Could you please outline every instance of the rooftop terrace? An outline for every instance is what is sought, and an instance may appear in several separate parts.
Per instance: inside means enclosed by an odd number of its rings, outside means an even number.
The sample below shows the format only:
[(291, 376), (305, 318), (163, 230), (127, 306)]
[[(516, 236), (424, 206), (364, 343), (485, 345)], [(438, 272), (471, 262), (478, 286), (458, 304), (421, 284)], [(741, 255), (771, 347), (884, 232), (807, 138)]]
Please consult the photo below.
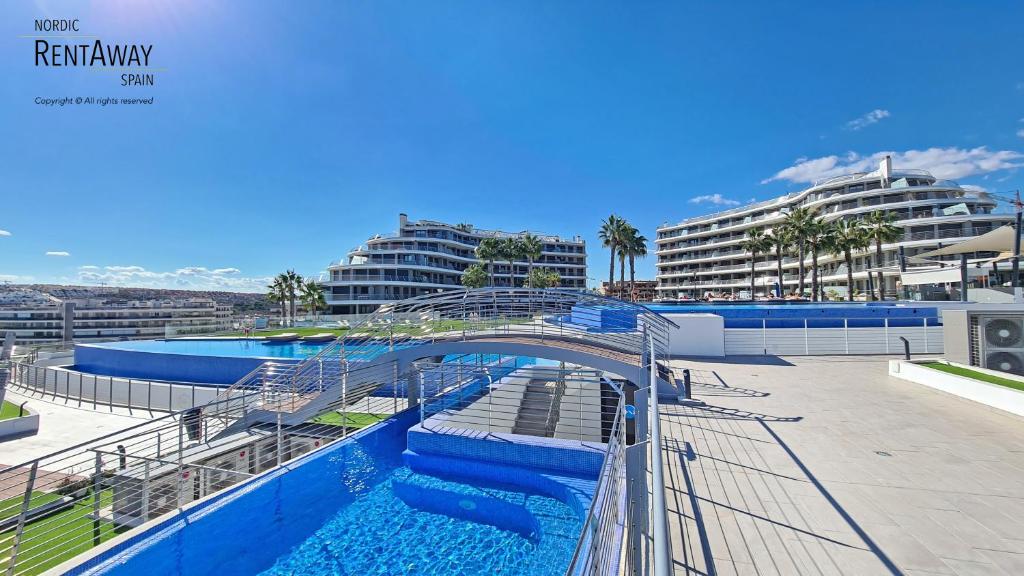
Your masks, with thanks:
[(965, 400), (888, 377), (885, 357), (825, 357), (743, 358), (730, 362), (673, 362), (693, 370), (694, 396), (706, 402), (705, 406), (661, 405), (667, 501), (676, 574), (808, 574), (1007, 575), (1024, 573), (1024, 420)]

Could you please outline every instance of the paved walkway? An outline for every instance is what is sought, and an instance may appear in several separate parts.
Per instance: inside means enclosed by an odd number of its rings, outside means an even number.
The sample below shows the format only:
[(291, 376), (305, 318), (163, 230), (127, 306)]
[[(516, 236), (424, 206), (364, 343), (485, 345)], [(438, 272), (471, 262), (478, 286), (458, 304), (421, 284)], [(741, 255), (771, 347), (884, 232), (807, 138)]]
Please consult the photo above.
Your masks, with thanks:
[(73, 401), (66, 404), (60, 398), (56, 402), (8, 389), (6, 400), (18, 405), (27, 400), (29, 408), (40, 414), (40, 426), (38, 434), (0, 441), (0, 468), (17, 465), (76, 444), (141, 423), (164, 413), (135, 409), (101, 407), (97, 410), (74, 407), (78, 404)]
[(886, 359), (877, 357), (748, 357), (725, 362), (673, 361), (674, 366), (692, 368), (696, 395), (706, 406), (662, 405), (668, 509), (677, 574), (799, 574), (1024, 575), (1024, 420), (932, 389), (888, 377)]

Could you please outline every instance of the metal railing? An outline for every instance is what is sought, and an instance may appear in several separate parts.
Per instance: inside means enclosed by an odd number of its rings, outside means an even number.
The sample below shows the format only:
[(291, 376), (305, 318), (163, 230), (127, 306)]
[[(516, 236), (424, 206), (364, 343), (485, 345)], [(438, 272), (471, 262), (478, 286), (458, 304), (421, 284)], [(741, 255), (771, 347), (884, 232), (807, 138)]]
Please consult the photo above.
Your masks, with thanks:
[[(654, 395), (659, 365), (666, 365), (670, 321), (640, 306), (608, 298), (565, 290), (488, 289), (437, 294), (385, 305), (351, 330), (348, 336), (298, 364), (281, 365), (268, 362), (246, 375), (205, 405), (173, 413), (0, 471), (0, 568), (9, 574), (36, 574), (152, 518), (169, 513), (320, 446), (345, 436), (362, 422), (400, 411), (416, 403), (436, 416), (453, 397), (466, 406), (473, 386), (482, 387), (491, 407), (510, 383), (501, 379), (524, 367), (515, 358), (475, 354), (446, 355), (443, 362), (401, 364), (389, 353), (430, 343), (507, 342), (550, 345), (616, 359), (624, 365), (635, 366), (638, 380), (655, 379), (642, 389)], [(577, 366), (536, 369), (542, 380), (555, 376), (552, 393), (527, 386), (522, 392), (550, 403), (535, 416), (516, 410), (517, 433), (585, 438), (598, 433), (607, 453), (573, 562), (573, 573), (606, 574), (619, 572), (624, 555), (611, 552), (626, 543), (626, 513), (652, 515), (652, 511), (623, 505), (630, 485), (626, 481), (626, 409), (619, 385), (599, 377), (597, 371)], [(664, 558), (648, 558), (647, 562), (667, 569)], [(651, 490), (664, 492), (664, 486), (655, 476)], [(464, 372), (461, 378), (450, 378), (459, 365)]]
[(18, 361), (11, 364), (10, 387), (17, 392), (52, 402), (61, 402), (66, 405), (74, 403), (77, 407), (105, 408), (112, 409), (116, 407), (154, 411), (169, 412), (206, 404), (217, 397), (218, 387), (191, 383), (177, 383), (91, 374), (60, 367), (33, 365), (29, 362)]

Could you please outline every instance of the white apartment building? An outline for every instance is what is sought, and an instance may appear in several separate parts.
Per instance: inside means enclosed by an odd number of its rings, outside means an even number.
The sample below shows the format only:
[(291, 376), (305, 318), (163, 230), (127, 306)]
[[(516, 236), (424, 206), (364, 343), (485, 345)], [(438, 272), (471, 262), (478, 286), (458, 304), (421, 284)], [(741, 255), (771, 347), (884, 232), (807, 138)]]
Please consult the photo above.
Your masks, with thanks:
[[(467, 224), (449, 224), (426, 220), (410, 222), (406, 214), (400, 214), (398, 232), (375, 236), (362, 245), (350, 251), (345, 262), (334, 262), (329, 267), (329, 278), (325, 283), (325, 295), (331, 314), (340, 315), (370, 313), (384, 303), (444, 290), (462, 289), (461, 277), (466, 268), (479, 262), (475, 255), (475, 249), (484, 238), (519, 238), (528, 232), (513, 233), (479, 229)], [(543, 243), (542, 257), (534, 262), (534, 266), (555, 271), (561, 275), (561, 287), (584, 290), (586, 286), (586, 243), (578, 236), (568, 239), (553, 235), (534, 233)], [(495, 262), (495, 285), (508, 287), (510, 270), (508, 262)], [(511, 272), (515, 286), (522, 286), (528, 273), (528, 262), (516, 261)]]
[(191, 326), (208, 331), (213, 327), (230, 327), (232, 311), (230, 307), (217, 304), (213, 299), (195, 298), (168, 300), (124, 300), (113, 298), (89, 298), (61, 300), (43, 292), (22, 289), (0, 292), (0, 335), (13, 331), (18, 344), (53, 343), (63, 341), (66, 323), (65, 313), (70, 310), (73, 315), (72, 323), (74, 341), (93, 341), (123, 339), (163, 338), (168, 324), (181, 330)]
[[(874, 248), (855, 255), (853, 264), (855, 291), (866, 291), (869, 267), (884, 267), (886, 294), (896, 294), (899, 275), (898, 250), (902, 247), (907, 257), (966, 240), (1013, 222), (1013, 215), (993, 212), (997, 202), (983, 192), (964, 188), (955, 182), (936, 178), (925, 170), (893, 169), (888, 157), (877, 171), (845, 175), (824, 180), (802, 191), (712, 214), (690, 218), (674, 224), (658, 227), (656, 241), (658, 298), (666, 301), (686, 296), (699, 297), (707, 292), (734, 293), (749, 291), (751, 254), (739, 248), (751, 228), (761, 227), (768, 231), (782, 224), (789, 211), (797, 207), (809, 207), (828, 221), (860, 218), (879, 210), (895, 214), (897, 226), (903, 229), (903, 236), (897, 241), (883, 246), (884, 262), (874, 262)], [(833, 288), (842, 293), (846, 290), (846, 266), (841, 258), (822, 252), (819, 256), (819, 276), (826, 290)], [(770, 294), (778, 278), (774, 255), (759, 255), (755, 267), (756, 294)], [(783, 291), (788, 294), (797, 288), (799, 263), (794, 251), (783, 260)], [(811, 258), (808, 253), (805, 259), (805, 291), (810, 292)]]

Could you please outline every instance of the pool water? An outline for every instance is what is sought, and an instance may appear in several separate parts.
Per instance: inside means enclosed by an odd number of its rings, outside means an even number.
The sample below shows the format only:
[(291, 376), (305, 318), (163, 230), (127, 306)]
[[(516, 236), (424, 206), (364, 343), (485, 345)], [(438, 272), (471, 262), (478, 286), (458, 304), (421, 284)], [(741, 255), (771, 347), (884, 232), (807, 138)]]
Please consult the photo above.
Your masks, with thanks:
[(279, 557), (271, 568), (261, 573), (266, 576), (355, 574), (413, 574), (429, 576), (459, 574), (562, 575), (572, 556), (582, 524), (574, 511), (565, 503), (543, 495), (523, 492), (512, 486), (485, 486), (420, 474), (402, 466), (340, 510), (319, 529), (285, 555)]
[(428, 467), (409, 469), (405, 459), (408, 429), (420, 419), (414, 408), (271, 473), (251, 485), (216, 496), (179, 515), (172, 514), (67, 573), (72, 574), (131, 576), (167, 575), (186, 576), (372, 575), (397, 574), (435, 576), (444, 574), (529, 576), (564, 574), (570, 563), (595, 484), (593, 477), (571, 478), (575, 496), (549, 497), (557, 492), (529, 487), (543, 470), (515, 467), (516, 472), (489, 476), (480, 472), (480, 462), (450, 457), (437, 471), (422, 452), (418, 456)]
[(174, 339), (170, 340), (137, 340), (95, 344), (92, 346), (120, 350), (173, 354), (246, 358), (264, 358), (303, 359), (318, 354), (329, 343), (309, 343), (298, 341), (282, 343), (269, 343), (252, 339)]

